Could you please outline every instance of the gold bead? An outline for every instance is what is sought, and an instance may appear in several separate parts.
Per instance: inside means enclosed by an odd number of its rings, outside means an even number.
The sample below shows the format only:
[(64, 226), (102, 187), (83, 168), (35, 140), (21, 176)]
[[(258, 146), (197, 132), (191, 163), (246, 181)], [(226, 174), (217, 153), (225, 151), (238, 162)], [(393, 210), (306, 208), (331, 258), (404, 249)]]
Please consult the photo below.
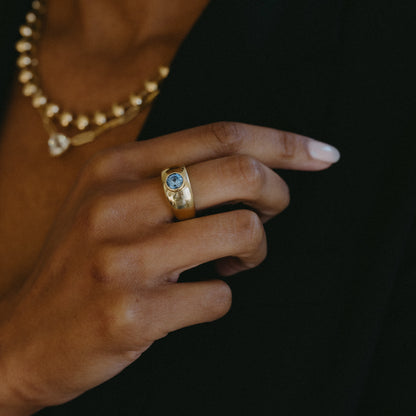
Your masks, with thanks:
[(16, 44), (16, 48), (18, 52), (22, 53), (30, 51), (32, 49), (32, 45), (31, 42), (21, 39), (23, 40), (19, 40)]
[(35, 10), (40, 10), (41, 8), (41, 2), (38, 0), (34, 0), (32, 3), (32, 8)]
[(158, 90), (158, 86), (157, 82), (151, 81), (146, 81), (144, 86), (145, 86), (146, 91), (150, 93), (154, 92)]
[(24, 68), (28, 66), (32, 63), (32, 60), (30, 56), (26, 54), (23, 54), (19, 56), (17, 60), (17, 64), (20, 68)]
[(47, 99), (40, 91), (35, 95), (34, 95), (32, 99), (32, 103), (33, 107), (38, 108), (42, 107), (43, 106), (47, 103)]
[(29, 96), (33, 96), (38, 90), (38, 88), (34, 83), (30, 83), (30, 82), (24, 85), (22, 89), (23, 95), (29, 97)]
[(105, 114), (97, 111), (97, 113), (96, 111), (93, 117), (93, 120), (96, 125), (100, 126), (106, 123), (107, 122), (107, 118)]
[(32, 28), (26, 25), (22, 25), (19, 30), (21, 36), (26, 37), (31, 37), (33, 33)]
[(30, 24), (32, 24), (36, 22), (37, 18), (36, 14), (32, 12), (28, 12), (30, 13), (27, 13), (26, 18), (26, 22)]
[(59, 118), (59, 123), (60, 121), (61, 126), (66, 127), (71, 123), (73, 119), (73, 115), (70, 113), (66, 111), (62, 113)]
[(26, 83), (33, 79), (34, 75), (32, 71), (28, 69), (24, 69), (19, 73), (18, 78), (21, 83)]
[(160, 66), (159, 69), (159, 73), (161, 77), (166, 78), (168, 76), (169, 72), (169, 67), (164, 66)]
[(143, 100), (141, 96), (136, 94), (131, 94), (129, 98), (131, 105), (135, 106), (136, 107), (140, 106), (143, 102)]
[(48, 103), (46, 106), (45, 111), (45, 115), (46, 113), (47, 117), (51, 118), (59, 112), (59, 106), (56, 104), (52, 103)]
[(80, 130), (84, 130), (89, 124), (89, 118), (85, 115), (79, 115), (75, 121), (75, 123), (76, 127)]
[(124, 107), (118, 104), (113, 104), (112, 108), (112, 112), (115, 117), (119, 117), (123, 116), (125, 112)]

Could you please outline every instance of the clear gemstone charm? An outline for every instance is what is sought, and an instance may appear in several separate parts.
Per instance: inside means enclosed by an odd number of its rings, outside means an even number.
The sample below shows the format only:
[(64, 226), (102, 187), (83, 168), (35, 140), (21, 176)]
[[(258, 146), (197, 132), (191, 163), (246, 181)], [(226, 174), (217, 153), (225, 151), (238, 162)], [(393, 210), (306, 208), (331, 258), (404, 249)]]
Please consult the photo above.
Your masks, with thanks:
[(66, 136), (62, 134), (58, 133), (53, 133), (48, 140), (49, 152), (51, 156), (58, 156), (65, 152), (69, 147), (70, 145), (70, 139)]
[(179, 189), (182, 185), (184, 181), (183, 176), (178, 173), (172, 173), (167, 177), (166, 182), (167, 185), (170, 189), (175, 190)]

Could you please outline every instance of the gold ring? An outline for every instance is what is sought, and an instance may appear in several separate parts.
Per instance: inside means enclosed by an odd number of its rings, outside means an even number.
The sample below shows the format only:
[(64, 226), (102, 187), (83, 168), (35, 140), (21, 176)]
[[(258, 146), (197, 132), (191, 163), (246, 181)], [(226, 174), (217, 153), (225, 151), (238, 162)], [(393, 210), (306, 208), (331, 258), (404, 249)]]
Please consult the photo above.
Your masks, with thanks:
[(175, 167), (166, 169), (161, 172), (161, 177), (165, 194), (172, 208), (174, 215), (177, 220), (184, 220), (196, 217), (195, 216), (195, 208), (193, 195), (189, 178), (186, 168), (184, 167)]

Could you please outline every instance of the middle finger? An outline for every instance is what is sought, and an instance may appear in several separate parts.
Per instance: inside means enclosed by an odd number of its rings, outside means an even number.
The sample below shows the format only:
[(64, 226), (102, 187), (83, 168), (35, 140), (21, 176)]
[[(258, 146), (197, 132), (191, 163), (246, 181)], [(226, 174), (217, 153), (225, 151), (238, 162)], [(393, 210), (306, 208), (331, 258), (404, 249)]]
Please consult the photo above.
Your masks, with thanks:
[[(253, 208), (264, 222), (276, 215), (285, 209), (289, 202), (289, 191), (287, 185), (275, 172), (257, 160), (248, 156), (236, 155), (206, 161), (187, 167), (194, 196), (195, 208), (199, 213), (209, 208), (232, 203), (242, 203)], [(132, 187), (128, 190), (112, 196), (112, 200), (108, 204), (102, 219), (107, 224), (106, 231), (111, 238), (121, 238), (151, 232), (155, 226), (172, 221), (173, 215), (171, 207), (164, 193), (160, 178), (152, 178)]]

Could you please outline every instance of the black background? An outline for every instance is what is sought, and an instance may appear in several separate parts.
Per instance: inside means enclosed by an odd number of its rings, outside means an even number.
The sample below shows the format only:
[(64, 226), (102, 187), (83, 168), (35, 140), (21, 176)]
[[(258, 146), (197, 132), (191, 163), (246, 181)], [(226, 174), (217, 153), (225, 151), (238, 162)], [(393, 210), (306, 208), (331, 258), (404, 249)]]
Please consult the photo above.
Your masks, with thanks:
[[(137, 361), (118, 376), (68, 404), (39, 412), (43, 415), (97, 414), (102, 415), (252, 415), (415, 415), (415, 316), (416, 273), (414, 258), (416, 239), (414, 224), (416, 201), (416, 168), (414, 67), (410, 66), (415, 50), (414, 27), (416, 7), (415, 1), (371, 0), (213, 0), (181, 47), (139, 140), (143, 140), (166, 133), (219, 120), (232, 120), (290, 130), (331, 143), (341, 151), (341, 161), (325, 172), (279, 172), (291, 188), (292, 201), (289, 209), (266, 225), (269, 247), (268, 258), (260, 267), (227, 280), (233, 291), (233, 306), (228, 316), (218, 321), (181, 330), (158, 342)], [(0, 42), (2, 61), (0, 85), (3, 109), (7, 106), (6, 93), (14, 67), (13, 42), (29, 2), (15, 1), (2, 4)], [(209, 265), (182, 275), (185, 280), (215, 277)]]

